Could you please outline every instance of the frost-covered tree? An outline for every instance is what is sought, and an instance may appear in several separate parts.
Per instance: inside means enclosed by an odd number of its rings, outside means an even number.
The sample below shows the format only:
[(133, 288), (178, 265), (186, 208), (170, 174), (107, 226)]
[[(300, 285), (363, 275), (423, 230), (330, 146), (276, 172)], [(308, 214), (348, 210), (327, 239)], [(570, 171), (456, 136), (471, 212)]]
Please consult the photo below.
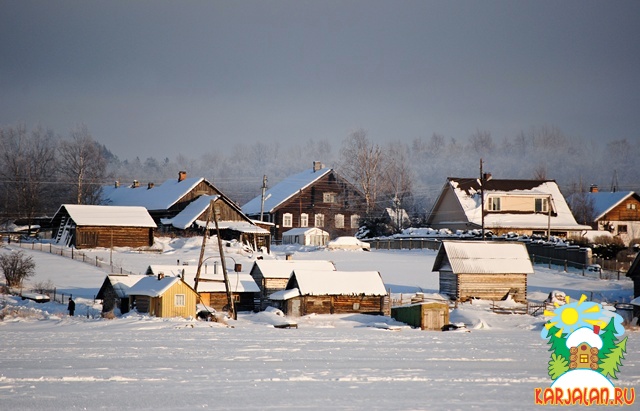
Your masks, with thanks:
[(0, 270), (2, 270), (4, 276), (8, 287), (21, 287), (23, 280), (35, 274), (35, 263), (31, 256), (25, 256), (21, 250), (17, 252), (12, 252), (0, 254)]

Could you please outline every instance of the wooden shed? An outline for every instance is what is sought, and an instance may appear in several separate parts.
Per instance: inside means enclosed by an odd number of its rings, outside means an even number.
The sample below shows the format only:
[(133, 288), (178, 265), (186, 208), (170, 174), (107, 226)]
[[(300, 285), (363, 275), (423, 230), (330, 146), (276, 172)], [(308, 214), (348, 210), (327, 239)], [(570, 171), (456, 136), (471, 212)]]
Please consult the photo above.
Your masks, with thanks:
[(256, 298), (256, 309), (263, 310), (268, 306), (268, 298), (270, 294), (282, 290), (286, 287), (292, 272), (297, 269), (302, 270), (331, 271), (336, 271), (335, 265), (332, 262), (323, 260), (256, 260), (250, 270), (250, 274), (258, 286), (260, 291)]
[(441, 302), (427, 302), (395, 307), (391, 308), (391, 317), (399, 321), (414, 327), (419, 327), (423, 330), (436, 330), (441, 331), (444, 326), (449, 323), (449, 307), (446, 301)]
[(129, 312), (130, 305), (129, 296), (129, 289), (146, 276), (141, 275), (109, 274), (105, 279), (95, 298), (101, 300), (102, 300), (102, 314), (111, 312), (117, 309), (123, 314)]
[(294, 270), (284, 290), (272, 294), (270, 298), (285, 314), (293, 316), (301, 316), (311, 314), (334, 314), (357, 313), (389, 315), (389, 297), (379, 272), (373, 271), (350, 272), (342, 271), (328, 271)]
[(126, 206), (111, 206), (64, 204), (58, 210), (52, 220), (52, 225), (58, 228), (56, 233), (55, 242), (62, 245), (75, 247), (79, 249), (84, 248), (109, 247), (129, 247), (136, 248), (152, 246), (154, 241), (154, 230), (157, 226), (147, 211), (144, 207)]
[[(200, 280), (197, 287), (198, 303), (206, 305), (220, 311), (224, 309), (227, 304), (227, 293), (221, 266), (213, 264), (201, 268)], [(254, 301), (260, 290), (253, 278), (247, 273), (233, 270), (228, 272), (229, 284), (236, 311), (252, 311), (254, 308)], [(197, 274), (197, 266), (161, 265), (150, 265), (145, 273), (149, 275), (181, 276), (190, 287), (195, 289), (195, 278)]]
[(139, 313), (147, 313), (152, 316), (165, 318), (170, 317), (185, 317), (183, 318), (195, 317), (196, 313), (196, 306), (197, 294), (191, 287), (180, 278), (174, 277), (166, 277), (162, 275), (156, 276), (146, 276), (135, 284), (129, 291), (132, 307), (136, 309)]
[(491, 300), (502, 300), (509, 294), (516, 302), (526, 302), (527, 294), (527, 276), (534, 273), (533, 268), (525, 244), (514, 242), (467, 241), (443, 241), (439, 249), (432, 271), (439, 271), (439, 281), (440, 293), (448, 295), (452, 300), (465, 301), (472, 298), (477, 298)]
[(298, 244), (308, 246), (325, 246), (330, 241), (329, 233), (321, 229), (314, 227), (308, 227), (304, 228), (294, 228), (282, 233), (282, 244)]

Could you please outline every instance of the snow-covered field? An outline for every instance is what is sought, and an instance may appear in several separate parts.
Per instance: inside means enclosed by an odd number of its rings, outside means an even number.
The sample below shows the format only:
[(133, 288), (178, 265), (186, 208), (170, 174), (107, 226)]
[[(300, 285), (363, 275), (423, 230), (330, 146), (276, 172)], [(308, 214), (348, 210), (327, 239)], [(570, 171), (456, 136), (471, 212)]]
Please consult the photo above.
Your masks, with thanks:
[[(95, 316), (100, 307), (92, 301), (106, 273), (89, 265), (39, 251), (23, 250), (35, 259), (37, 273), (28, 283), (51, 280), (61, 292), (74, 294), (77, 304), (75, 317), (66, 316), (66, 306), (55, 303), (38, 304), (0, 295), (6, 318), (0, 322), (0, 409), (184, 409), (349, 409), (420, 410), (443, 409), (534, 409), (534, 388), (546, 388), (552, 383), (547, 374), (548, 346), (540, 337), (544, 317), (493, 314), (483, 302), (462, 305), (451, 313), (451, 322), (464, 322), (471, 332), (428, 332), (404, 327), (386, 317), (358, 315), (316, 315), (298, 319), (298, 329), (274, 329), (269, 313), (241, 313), (230, 328), (221, 324), (180, 319), (159, 319), (133, 314), (109, 321)], [(287, 249), (280, 247), (270, 257), (284, 258), (285, 253), (293, 253), (293, 259), (333, 260), (338, 270), (378, 270), (395, 297), (422, 291), (428, 296), (438, 292), (438, 273), (431, 273), (435, 251), (340, 251)], [(536, 273), (529, 278), (529, 300), (542, 301), (551, 290), (562, 290), (574, 300), (584, 294), (598, 301), (629, 301), (633, 294), (630, 280), (604, 281), (536, 266)], [(187, 240), (157, 239), (163, 252), (151, 254), (117, 250), (112, 254), (113, 261), (129, 270), (143, 273), (149, 264), (197, 263), (201, 239)], [(627, 354), (615, 385), (621, 387), (640, 387), (640, 331), (628, 330)], [(231, 246), (226, 252), (248, 272), (253, 257)], [(91, 250), (90, 254), (109, 260), (111, 250)], [(382, 323), (402, 326), (392, 330), (375, 327)], [(206, 256), (217, 254), (215, 245), (208, 245)], [(9, 252), (6, 244), (0, 252)]]

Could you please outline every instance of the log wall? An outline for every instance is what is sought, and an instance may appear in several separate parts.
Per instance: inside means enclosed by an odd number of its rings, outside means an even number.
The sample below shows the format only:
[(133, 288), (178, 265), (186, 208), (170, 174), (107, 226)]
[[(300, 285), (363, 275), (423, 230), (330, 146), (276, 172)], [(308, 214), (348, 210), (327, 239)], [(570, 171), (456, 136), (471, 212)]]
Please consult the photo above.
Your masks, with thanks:
[(135, 227), (109, 227), (84, 226), (75, 228), (74, 244), (77, 249), (102, 247), (106, 248), (115, 247), (131, 247), (135, 248), (142, 247), (148, 247), (153, 245), (153, 228)]

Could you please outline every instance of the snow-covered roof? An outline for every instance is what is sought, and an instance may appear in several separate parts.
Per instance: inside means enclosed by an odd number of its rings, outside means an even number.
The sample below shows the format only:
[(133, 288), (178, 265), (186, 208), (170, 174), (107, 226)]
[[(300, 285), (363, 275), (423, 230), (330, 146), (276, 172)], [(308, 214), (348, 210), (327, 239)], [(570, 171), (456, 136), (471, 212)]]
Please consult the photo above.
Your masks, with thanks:
[[(563, 196), (556, 182), (552, 180), (506, 180), (492, 179), (484, 183), (484, 195), (486, 204), (488, 196), (551, 196), (552, 212), (550, 218), (547, 213), (533, 213), (485, 212), (484, 219), (485, 227), (499, 227), (505, 229), (514, 228), (547, 229), (550, 225), (552, 229), (583, 230), (591, 228), (585, 225), (579, 225), (576, 221)], [(478, 179), (462, 178), (449, 178), (448, 183), (456, 196), (466, 216), (468, 221), (478, 226), (482, 226), (481, 187)]]
[(534, 272), (525, 244), (517, 242), (466, 241), (443, 241), (439, 249), (432, 271), (437, 271), (449, 265), (454, 273), (468, 274), (472, 273), (485, 274), (508, 274), (515, 273), (530, 274)]
[(178, 179), (170, 179), (159, 185), (149, 188), (141, 186), (136, 188), (129, 186), (122, 186), (116, 187), (112, 185), (102, 187), (104, 203), (106, 204), (122, 206), (140, 206), (144, 207), (148, 210), (167, 210), (188, 193), (192, 190), (205, 179), (201, 177), (199, 178), (186, 178), (180, 182)]
[(335, 266), (331, 261), (321, 260), (255, 260), (253, 269), (257, 267), (262, 274), (264, 278), (279, 278), (286, 279), (290, 277), (292, 271), (297, 270), (333, 271), (336, 270)]
[(293, 288), (295, 289), (287, 289), (278, 291), (273, 293), (269, 295), (269, 299), (272, 300), (286, 300), (300, 296), (300, 292), (298, 288)]
[(118, 297), (123, 298), (129, 295), (130, 289), (142, 279), (147, 276), (141, 275), (110, 274), (107, 277)]
[(163, 224), (170, 222), (176, 228), (181, 229), (185, 229), (191, 226), (199, 216), (207, 210), (211, 201), (214, 201), (221, 197), (217, 195), (202, 195), (190, 203), (179, 213), (171, 219), (167, 220), (162, 220)]
[[(286, 178), (265, 192), (264, 213), (271, 213), (275, 211), (275, 208), (299, 192), (333, 170), (326, 167), (316, 171), (312, 168)], [(262, 198), (261, 196), (257, 196), (242, 207), (243, 212), (248, 215), (255, 215), (260, 214)]]
[(182, 279), (175, 277), (166, 277), (159, 279), (155, 276), (144, 276), (144, 278), (140, 279), (134, 286), (129, 289), (129, 295), (142, 295), (152, 297), (158, 297), (165, 293), (168, 289)]
[[(227, 229), (236, 231), (244, 233), (261, 234), (270, 234), (269, 230), (267, 230), (251, 223), (246, 221), (219, 221), (217, 226), (221, 229)], [(197, 226), (202, 227), (206, 227), (206, 221), (196, 220), (195, 222)], [(209, 222), (209, 228), (215, 228), (215, 222)]]
[(619, 204), (628, 198), (634, 195), (634, 191), (627, 191), (623, 192), (593, 192), (585, 193), (588, 198), (592, 199), (595, 213), (594, 222), (602, 218), (610, 211)]
[(156, 228), (156, 225), (145, 207), (123, 206), (82, 205), (72, 204), (64, 204), (57, 210), (55, 218), (64, 208), (77, 226), (107, 226), (130, 227), (143, 227)]
[(375, 271), (325, 271), (303, 270), (294, 270), (288, 283), (286, 289), (292, 289), (297, 288), (301, 295), (373, 295), (382, 296), (387, 294), (385, 286), (379, 272)]
[(576, 347), (583, 343), (587, 343), (590, 347), (594, 347), (600, 349), (602, 348), (603, 344), (601, 337), (595, 333), (593, 329), (588, 327), (583, 327), (576, 330), (567, 337), (566, 344), (567, 348)]
[(329, 233), (319, 228), (315, 227), (310, 227), (306, 228), (293, 228), (287, 231), (282, 233), (283, 237), (287, 236), (304, 235), (320, 235), (329, 236)]
[[(197, 274), (197, 266), (161, 265), (150, 265), (147, 270), (147, 274), (152, 274), (156, 275), (162, 273), (166, 276), (176, 277), (184, 275), (184, 281), (194, 289), (195, 283), (195, 278)], [(224, 276), (220, 266), (217, 274), (213, 274), (214, 268), (210, 265), (201, 267), (200, 279), (197, 292), (225, 292)], [(232, 292), (259, 292), (260, 289), (251, 276), (247, 273), (228, 271), (229, 285)]]

